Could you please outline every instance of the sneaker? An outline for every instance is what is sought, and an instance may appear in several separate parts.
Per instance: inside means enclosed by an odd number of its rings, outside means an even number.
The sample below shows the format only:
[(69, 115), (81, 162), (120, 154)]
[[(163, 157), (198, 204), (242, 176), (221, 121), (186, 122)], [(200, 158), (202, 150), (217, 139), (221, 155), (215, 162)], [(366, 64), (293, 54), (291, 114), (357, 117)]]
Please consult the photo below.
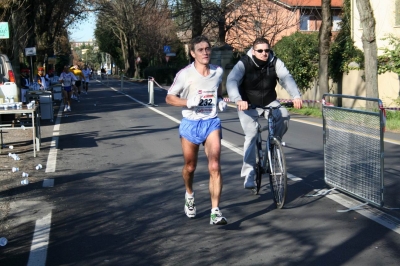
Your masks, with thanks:
[(210, 220), (210, 224), (215, 225), (223, 225), (227, 224), (227, 220), (224, 216), (223, 218), (221, 211), (217, 208), (211, 210)]
[(69, 111), (68, 110), (68, 106), (65, 106), (64, 111), (65, 112)]
[(71, 112), (71, 109), (69, 105), (67, 108), (67, 111)]
[(251, 177), (247, 176), (246, 178), (245, 176), (244, 187), (246, 189), (254, 189), (256, 186), (254, 179), (254, 177)]
[(194, 218), (196, 215), (196, 208), (194, 198), (194, 194), (193, 192), (193, 197), (188, 197), (187, 193), (186, 195), (185, 193), (185, 203), (184, 210), (186, 215), (190, 218)]

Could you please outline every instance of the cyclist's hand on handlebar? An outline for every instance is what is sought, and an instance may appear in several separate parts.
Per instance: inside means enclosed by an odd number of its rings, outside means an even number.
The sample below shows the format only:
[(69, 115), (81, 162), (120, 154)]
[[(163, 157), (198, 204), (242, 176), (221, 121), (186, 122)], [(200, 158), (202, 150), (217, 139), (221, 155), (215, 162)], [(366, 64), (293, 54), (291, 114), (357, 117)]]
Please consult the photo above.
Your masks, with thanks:
[(292, 101), (294, 105), (295, 110), (296, 109), (301, 109), (302, 107), (302, 99), (300, 98), (296, 98)]
[(237, 107), (239, 111), (247, 110), (248, 108), (248, 103), (249, 102), (240, 100), (236, 102)]

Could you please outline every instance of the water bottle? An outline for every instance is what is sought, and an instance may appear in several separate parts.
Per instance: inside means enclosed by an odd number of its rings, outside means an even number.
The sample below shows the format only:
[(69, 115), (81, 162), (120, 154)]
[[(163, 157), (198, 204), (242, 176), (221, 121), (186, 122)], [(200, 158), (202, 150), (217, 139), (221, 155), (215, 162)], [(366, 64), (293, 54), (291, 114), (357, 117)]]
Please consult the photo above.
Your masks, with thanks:
[(12, 172), (18, 172), (19, 170), (19, 168), (15, 167), (13, 167), (12, 170)]
[(27, 178), (21, 181), (22, 186), (23, 185), (25, 185), (29, 184), (29, 180)]
[(26, 178), (30, 175), (28, 173), (24, 172), (22, 173), (22, 177), (26, 177)]
[(5, 237), (1, 237), (0, 240), (0, 246), (5, 246), (6, 245), (8, 241)]

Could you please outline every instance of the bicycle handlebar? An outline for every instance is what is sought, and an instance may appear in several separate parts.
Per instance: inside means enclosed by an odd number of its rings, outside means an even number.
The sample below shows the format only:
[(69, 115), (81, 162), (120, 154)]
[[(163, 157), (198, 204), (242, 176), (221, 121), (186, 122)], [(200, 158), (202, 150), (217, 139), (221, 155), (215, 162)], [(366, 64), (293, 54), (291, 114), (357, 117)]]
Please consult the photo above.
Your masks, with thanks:
[(252, 104), (250, 105), (251, 109), (260, 108), (266, 110), (273, 110), (278, 109), (284, 106), (287, 107), (294, 107), (293, 102), (288, 102), (284, 103), (281, 103), (277, 106), (268, 106), (254, 105)]

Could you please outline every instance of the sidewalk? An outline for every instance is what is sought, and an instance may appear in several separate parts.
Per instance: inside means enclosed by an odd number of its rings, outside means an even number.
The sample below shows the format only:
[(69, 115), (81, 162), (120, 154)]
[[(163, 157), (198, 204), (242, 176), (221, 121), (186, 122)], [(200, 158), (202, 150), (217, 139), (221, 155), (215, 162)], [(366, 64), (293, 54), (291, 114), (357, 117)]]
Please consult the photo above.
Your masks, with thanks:
[[(2, 237), (4, 232), (9, 231), (11, 220), (7, 219), (10, 209), (10, 204), (17, 199), (19, 194), (42, 186), (42, 181), (47, 178), (45, 171), (54, 123), (49, 120), (41, 120), (41, 149), (37, 153), (37, 157), (33, 157), (32, 134), (32, 130), (3, 130), (3, 147), (0, 154), (0, 237)], [(22, 185), (21, 181), (25, 179), (21, 176), (24, 171), (28, 174), (29, 185)], [(55, 102), (54, 109), (54, 121), (56, 121), (56, 116), (59, 110), (60, 102)], [(18, 155), (20, 160), (16, 161), (11, 157), (9, 157), (9, 153), (14, 153)], [(39, 163), (44, 167), (39, 170), (34, 169)], [(13, 167), (19, 168), (18, 172), (12, 172)]]

